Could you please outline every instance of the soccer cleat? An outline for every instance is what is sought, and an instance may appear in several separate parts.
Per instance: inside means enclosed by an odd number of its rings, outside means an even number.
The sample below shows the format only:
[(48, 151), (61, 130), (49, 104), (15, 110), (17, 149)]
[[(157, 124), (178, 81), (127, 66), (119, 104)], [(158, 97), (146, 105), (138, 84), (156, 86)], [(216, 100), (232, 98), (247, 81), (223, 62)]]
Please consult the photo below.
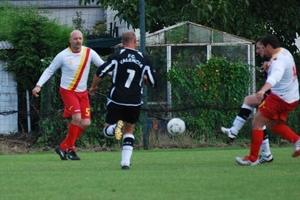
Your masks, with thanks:
[(76, 152), (71, 149), (69, 149), (68, 152), (68, 158), (72, 160), (79, 160), (81, 159), (77, 156)]
[(246, 166), (248, 166), (246, 165), (250, 166), (254, 163), (256, 163), (251, 161), (250, 162), (249, 156), (245, 156), (244, 158), (239, 157), (235, 157), (237, 158), (235, 159), (238, 164)]
[(130, 168), (130, 167), (125, 165), (120, 167), (122, 168), (120, 169), (125, 170), (129, 170)]
[(61, 160), (67, 160), (67, 156), (65, 155), (67, 154), (66, 151), (65, 151), (59, 148), (61, 147), (58, 146), (55, 148), (55, 152), (60, 156)]
[(124, 123), (122, 120), (119, 120), (116, 125), (114, 132), (116, 140), (121, 140), (122, 136), (122, 130)]
[(295, 141), (294, 147), (294, 151), (292, 155), (292, 157), (295, 157), (293, 158), (300, 156), (300, 139), (298, 139), (296, 143)]
[(258, 160), (254, 162), (250, 165), (253, 166), (254, 166), (258, 164), (270, 163), (274, 160), (272, 154), (268, 155), (270, 156), (264, 156), (260, 155), (258, 159), (256, 159)]
[(232, 128), (229, 128), (221, 127), (221, 131), (228, 137), (228, 140), (232, 141), (236, 138), (237, 134), (234, 134), (231, 129)]

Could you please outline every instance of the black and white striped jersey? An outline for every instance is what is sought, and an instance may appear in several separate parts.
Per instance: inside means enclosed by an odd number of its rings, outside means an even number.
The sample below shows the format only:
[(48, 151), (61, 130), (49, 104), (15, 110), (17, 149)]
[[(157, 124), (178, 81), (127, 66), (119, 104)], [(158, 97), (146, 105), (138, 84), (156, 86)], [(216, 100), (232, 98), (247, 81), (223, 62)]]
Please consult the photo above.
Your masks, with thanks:
[(143, 75), (147, 76), (149, 84), (153, 87), (155, 87), (157, 83), (158, 76), (151, 63), (149, 58), (144, 54), (137, 50), (129, 48), (125, 48), (109, 56), (106, 62), (97, 69), (96, 75), (101, 78), (108, 74), (110, 72), (112, 72), (112, 81), (108, 96), (108, 100), (120, 105), (131, 106), (137, 106), (142, 104), (143, 84)]

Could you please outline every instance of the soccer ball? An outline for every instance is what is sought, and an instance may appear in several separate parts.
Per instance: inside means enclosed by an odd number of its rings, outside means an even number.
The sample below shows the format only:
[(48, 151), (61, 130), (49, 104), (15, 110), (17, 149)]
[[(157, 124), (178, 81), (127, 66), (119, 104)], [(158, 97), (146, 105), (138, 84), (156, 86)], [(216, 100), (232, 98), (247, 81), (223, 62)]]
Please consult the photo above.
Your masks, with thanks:
[(172, 135), (177, 135), (182, 134), (185, 130), (186, 126), (185, 128), (185, 123), (182, 119), (178, 118), (172, 118), (167, 124), (167, 131)]

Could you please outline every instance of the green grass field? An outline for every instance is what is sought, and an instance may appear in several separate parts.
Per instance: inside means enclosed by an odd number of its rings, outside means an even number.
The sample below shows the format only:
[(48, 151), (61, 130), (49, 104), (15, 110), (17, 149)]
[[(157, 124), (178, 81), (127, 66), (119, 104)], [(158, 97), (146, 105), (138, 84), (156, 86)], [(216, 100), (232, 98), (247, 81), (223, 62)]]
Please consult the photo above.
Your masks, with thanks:
[(271, 148), (274, 158), (273, 163), (256, 166), (239, 166), (234, 160), (236, 156), (244, 156), (250, 151), (245, 148), (232, 147), (228, 148), (208, 148), (161, 150), (135, 150), (132, 159), (132, 165), (130, 170), (121, 170), (119, 165), (121, 152), (77, 152), (82, 161), (61, 161), (55, 152), (41, 152), (18, 155), (0, 155), (0, 199), (8, 200), (12, 199), (17, 200), (21, 199), (32, 200), (52, 199), (61, 200), (93, 199), (114, 200), (179, 200), (220, 199), (224, 200), (243, 199), (264, 199), (281, 200), (298, 199), (300, 195), (299, 189), (300, 179), (300, 158), (291, 158), (293, 147)]

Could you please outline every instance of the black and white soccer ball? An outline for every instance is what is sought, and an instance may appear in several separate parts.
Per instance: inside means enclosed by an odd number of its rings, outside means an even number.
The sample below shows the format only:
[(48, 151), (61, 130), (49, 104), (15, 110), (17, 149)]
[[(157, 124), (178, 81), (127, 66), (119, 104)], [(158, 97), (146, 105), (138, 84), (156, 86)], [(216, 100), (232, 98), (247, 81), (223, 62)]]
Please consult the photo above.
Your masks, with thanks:
[(167, 131), (172, 135), (178, 135), (184, 133), (186, 128), (185, 123), (182, 119), (178, 118), (172, 118), (167, 124)]

